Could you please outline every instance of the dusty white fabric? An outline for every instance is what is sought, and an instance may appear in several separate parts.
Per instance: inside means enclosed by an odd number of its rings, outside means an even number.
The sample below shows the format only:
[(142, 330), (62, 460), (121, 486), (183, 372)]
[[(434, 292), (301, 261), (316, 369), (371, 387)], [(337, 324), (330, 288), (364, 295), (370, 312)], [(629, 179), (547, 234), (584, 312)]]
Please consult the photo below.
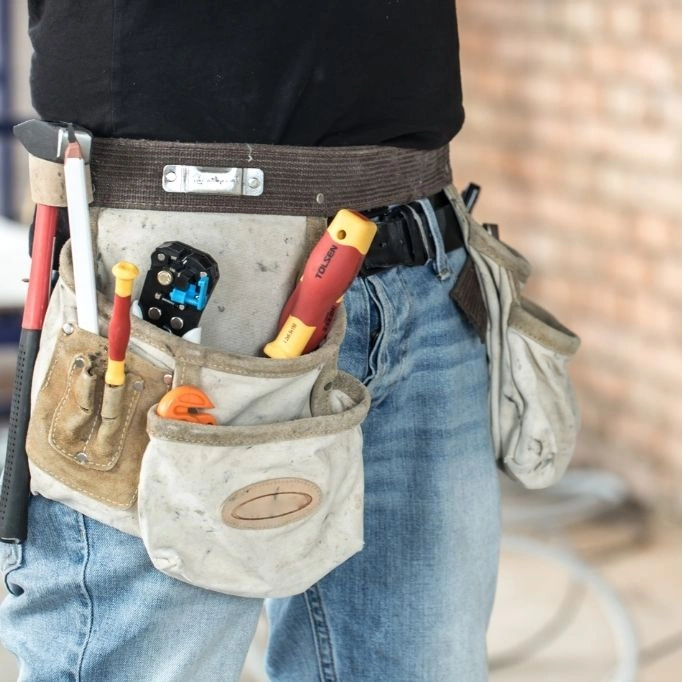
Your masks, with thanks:
[[(353, 425), (337, 432), (334, 420), (328, 421), (327, 433), (303, 438), (293, 431), (290, 436), (259, 442), (268, 433), (260, 427), (241, 428), (179, 425), (167, 430), (167, 422), (150, 413), (149, 423), (151, 441), (143, 460), (139, 493), (139, 512), (142, 536), (152, 561), (158, 569), (179, 579), (210, 589), (248, 597), (276, 597), (300, 593), (362, 547), (363, 494), (362, 440), (359, 424), (366, 412), (366, 406), (357, 403), (350, 410)], [(248, 486), (256, 487), (272, 479), (298, 479), (319, 489), (322, 501), (306, 516), (268, 528), (236, 528), (224, 523), (222, 516), (223, 506), (230, 496)], [(201, 442), (202, 434), (208, 432), (209, 442)]]
[(450, 189), (448, 193), (458, 215), (467, 249), (474, 262), (488, 313), (487, 344), (491, 379), (490, 400), (493, 439), (498, 459), (505, 472), (528, 488), (544, 488), (558, 481), (566, 470), (574, 451), (580, 420), (575, 394), (567, 370), (567, 363), (579, 347), (579, 338), (543, 309), (521, 296), (521, 290), (531, 271), (529, 262), (516, 251), (491, 235), (470, 216), (457, 193)]
[(138, 517), (136, 505), (129, 509), (119, 509), (108, 506), (66, 485), (40, 469), (35, 463), (30, 461), (31, 487), (32, 493), (57, 501), (77, 511), (98, 521), (130, 535), (140, 536)]

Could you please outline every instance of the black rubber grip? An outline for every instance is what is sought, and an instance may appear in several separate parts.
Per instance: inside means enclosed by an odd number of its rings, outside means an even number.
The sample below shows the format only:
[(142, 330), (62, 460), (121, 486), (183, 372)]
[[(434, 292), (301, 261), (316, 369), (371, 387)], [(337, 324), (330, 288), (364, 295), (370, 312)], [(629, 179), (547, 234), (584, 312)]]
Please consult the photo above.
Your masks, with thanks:
[(0, 500), (0, 540), (9, 543), (19, 543), (26, 541), (27, 529), (28, 501), (30, 496), (28, 459), (26, 451), (26, 439), (31, 407), (31, 387), (34, 366), (40, 341), (41, 331), (22, 329), (18, 351), (16, 372), (11, 407), (6, 455)]

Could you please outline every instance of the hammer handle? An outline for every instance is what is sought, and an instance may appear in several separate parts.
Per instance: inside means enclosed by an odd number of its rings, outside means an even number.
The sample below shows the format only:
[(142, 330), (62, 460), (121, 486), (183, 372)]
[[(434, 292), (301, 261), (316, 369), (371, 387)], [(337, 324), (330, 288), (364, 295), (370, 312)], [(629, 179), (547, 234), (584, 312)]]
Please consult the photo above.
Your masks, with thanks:
[(26, 448), (26, 439), (30, 414), (33, 371), (39, 347), (42, 327), (49, 297), (54, 242), (57, 226), (58, 208), (38, 204), (36, 211), (35, 227), (29, 283), (22, 322), (10, 416), (7, 446), (0, 501), (0, 541), (14, 543), (22, 542), (26, 539), (29, 490), (29, 469)]

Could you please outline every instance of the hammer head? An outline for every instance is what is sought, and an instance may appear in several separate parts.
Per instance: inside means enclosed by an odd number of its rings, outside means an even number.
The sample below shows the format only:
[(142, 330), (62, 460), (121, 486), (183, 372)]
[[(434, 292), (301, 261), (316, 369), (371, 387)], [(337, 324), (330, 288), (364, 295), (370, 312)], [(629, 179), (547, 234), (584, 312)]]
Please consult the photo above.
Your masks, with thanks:
[[(13, 127), (14, 134), (30, 154), (38, 158), (54, 162), (63, 163), (65, 150), (68, 144), (68, 124), (63, 122), (51, 122), (35, 119), (30, 119)], [(84, 161), (88, 163), (90, 159), (92, 135), (87, 129), (73, 125), (76, 138), (80, 146)]]

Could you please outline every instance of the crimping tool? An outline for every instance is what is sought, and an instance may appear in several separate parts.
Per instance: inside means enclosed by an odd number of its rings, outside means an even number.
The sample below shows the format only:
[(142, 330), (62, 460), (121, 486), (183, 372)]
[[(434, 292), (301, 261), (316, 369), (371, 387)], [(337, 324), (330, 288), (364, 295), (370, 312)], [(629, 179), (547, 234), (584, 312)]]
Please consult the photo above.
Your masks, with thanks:
[(189, 331), (198, 327), (201, 315), (219, 278), (218, 263), (208, 254), (176, 240), (162, 243), (151, 255), (151, 265), (145, 279), (139, 302), (139, 306), (143, 319), (176, 335), (183, 336)]

